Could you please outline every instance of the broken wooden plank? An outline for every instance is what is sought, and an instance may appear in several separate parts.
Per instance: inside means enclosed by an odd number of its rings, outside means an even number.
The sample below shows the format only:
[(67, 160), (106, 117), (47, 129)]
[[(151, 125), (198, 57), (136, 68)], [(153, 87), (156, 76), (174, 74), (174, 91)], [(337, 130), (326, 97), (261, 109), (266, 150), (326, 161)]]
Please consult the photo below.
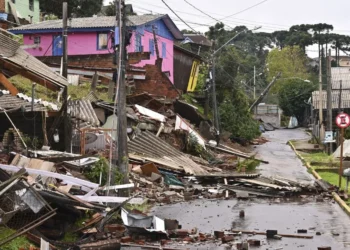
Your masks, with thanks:
[(129, 199), (131, 198), (129, 197), (124, 197), (106, 196), (88, 196), (88, 197), (77, 195), (76, 198), (89, 202), (94, 202), (113, 203), (122, 203), (130, 199), (130, 201), (127, 203), (132, 204), (143, 204), (146, 200), (142, 198), (135, 198)]
[(270, 162), (260, 159), (258, 159), (243, 153), (244, 152), (238, 152), (234, 151), (224, 148), (213, 146), (209, 144), (206, 144), (206, 146), (212, 149), (220, 151), (226, 153), (241, 157), (242, 158), (249, 159), (253, 159), (260, 162), (267, 164)]
[(246, 183), (253, 184), (261, 186), (269, 187), (270, 188), (282, 190), (295, 191), (300, 191), (300, 189), (295, 187), (286, 187), (273, 184), (271, 184), (263, 182), (257, 180), (245, 179), (236, 179), (235, 181), (242, 183)]
[[(48, 177), (56, 178), (64, 181), (67, 183), (79, 186), (83, 186), (91, 188), (94, 188), (99, 186), (99, 184), (94, 183), (77, 178), (70, 176), (51, 172), (43, 170), (32, 169), (30, 168), (25, 168), (25, 169), (29, 175), (34, 174), (43, 176)], [(12, 172), (16, 172), (20, 170), (22, 168), (21, 167), (9, 165), (0, 164), (0, 168), (6, 171)]]
[[(288, 238), (293, 238), (308, 239), (312, 239), (313, 237), (314, 236), (308, 235), (300, 235), (286, 234), (282, 234), (278, 233), (277, 235)], [(250, 234), (255, 235), (266, 235), (266, 232), (249, 231), (239, 230), (230, 230), (234, 233)]]

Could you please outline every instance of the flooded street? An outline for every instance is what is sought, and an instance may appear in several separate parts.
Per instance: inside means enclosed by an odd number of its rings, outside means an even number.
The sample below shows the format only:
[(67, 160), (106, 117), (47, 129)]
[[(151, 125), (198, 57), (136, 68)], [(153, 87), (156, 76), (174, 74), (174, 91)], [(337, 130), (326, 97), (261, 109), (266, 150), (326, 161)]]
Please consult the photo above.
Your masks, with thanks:
[[(316, 197), (305, 197), (296, 199), (265, 199), (255, 198), (248, 200), (200, 200), (156, 207), (152, 210), (154, 214), (163, 218), (176, 218), (184, 228), (189, 229), (197, 227), (200, 232), (211, 233), (216, 230), (236, 230), (266, 232), (266, 230), (276, 230), (282, 234), (297, 234), (297, 229), (307, 229), (307, 235), (312, 235), (314, 239), (281, 238), (282, 240), (267, 240), (265, 235), (245, 235), (236, 239), (261, 239), (264, 245), (257, 249), (279, 249), (292, 250), (299, 249), (312, 250), (322, 246), (328, 246), (335, 250), (350, 249), (350, 219), (332, 199), (325, 199), (321, 202), (316, 202)], [(264, 176), (272, 176), (276, 175), (305, 182), (312, 182), (313, 178), (295, 155), (290, 146), (286, 144), (288, 140), (299, 139), (305, 139), (309, 136), (303, 130), (278, 130), (263, 134), (271, 142), (255, 147), (259, 157), (270, 162), (270, 164), (261, 165), (259, 169)], [(199, 246), (194, 246), (190, 249), (221, 249), (217, 247), (203, 244)], [(245, 217), (240, 219), (239, 214), (241, 210), (245, 210)]]

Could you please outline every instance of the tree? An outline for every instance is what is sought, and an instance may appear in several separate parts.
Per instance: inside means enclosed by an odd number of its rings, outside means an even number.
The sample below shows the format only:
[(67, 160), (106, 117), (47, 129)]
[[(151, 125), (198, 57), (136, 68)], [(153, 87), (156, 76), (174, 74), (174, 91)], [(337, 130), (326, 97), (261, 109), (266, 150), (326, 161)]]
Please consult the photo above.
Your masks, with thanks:
[(285, 82), (280, 88), (278, 94), (278, 99), (280, 108), (281, 108), (286, 116), (294, 116), (298, 119), (299, 123), (303, 122), (303, 118), (305, 113), (305, 109), (309, 107), (308, 101), (311, 96), (312, 91), (316, 90), (317, 84), (310, 82), (306, 82), (302, 80), (298, 79), (290, 79), (285, 81)]
[[(307, 66), (307, 61), (308, 63), (307, 57), (299, 46), (288, 46), (281, 50), (275, 49), (270, 52), (267, 59), (268, 67), (269, 71), (268, 72), (268, 81), (271, 81), (274, 76), (279, 72), (283, 73), (282, 74), (282, 78), (298, 77), (304, 79), (310, 80), (311, 75)], [(277, 93), (280, 87), (285, 81), (281, 79), (276, 82), (276, 83), (272, 89), (272, 92)]]
[[(77, 17), (89, 17), (100, 12), (101, 9), (103, 4), (103, 0), (70, 0), (68, 3), (68, 14)], [(62, 3), (65, 1), (61, 0), (50, 1), (44, 0), (40, 0), (40, 6), (41, 12), (43, 12), (46, 14), (51, 14), (55, 15), (60, 18), (62, 18)]]
[[(116, 16), (116, 10), (115, 6), (116, 0), (114, 0), (110, 2), (109, 3), (104, 10), (104, 15), (109, 16)], [(126, 11), (126, 13), (128, 16), (133, 15), (137, 15), (133, 10), (132, 6), (131, 4), (127, 4), (125, 5)]]

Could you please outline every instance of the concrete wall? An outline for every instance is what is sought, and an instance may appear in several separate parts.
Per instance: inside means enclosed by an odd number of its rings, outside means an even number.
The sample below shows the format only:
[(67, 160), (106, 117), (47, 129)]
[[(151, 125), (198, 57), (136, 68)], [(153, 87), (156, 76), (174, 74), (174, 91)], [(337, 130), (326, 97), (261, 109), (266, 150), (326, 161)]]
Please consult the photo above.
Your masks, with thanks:
[(281, 123), (281, 114), (256, 114), (253, 116), (257, 119), (261, 119), (261, 120), (266, 123), (270, 123), (274, 126), (276, 127), (280, 127)]
[[(173, 84), (174, 82), (174, 62), (173, 58), (174, 50), (174, 43), (172, 40), (164, 38), (160, 36), (157, 36), (158, 45), (160, 57), (162, 57), (162, 43), (164, 42), (166, 45), (166, 56), (167, 57), (163, 58), (162, 69), (163, 72), (169, 71), (170, 73), (170, 79)], [(150, 52), (149, 42), (151, 38), (152, 39), (153, 39), (153, 35), (151, 32), (145, 31), (142, 37), (141, 42), (145, 52)], [(153, 53), (155, 54), (150, 56), (150, 60), (143, 60), (143, 61), (139, 63), (134, 65), (135, 66), (142, 67), (148, 64), (154, 65), (156, 60), (156, 52)], [(135, 50), (135, 35), (136, 31), (134, 31), (131, 39), (131, 43), (128, 47), (128, 52), (134, 52)]]
[[(17, 12), (17, 16), (20, 18), (23, 18), (29, 21), (30, 21), (29, 15), (34, 17), (33, 18), (32, 20), (34, 24), (35, 23), (40, 21), (40, 9), (39, 0), (33, 0), (34, 2), (34, 9), (33, 11), (29, 9), (29, 0), (16, 0), (14, 4)], [(10, 13), (9, 5), (8, 2), (12, 0), (5, 0), (6, 4), (5, 5), (5, 9), (7, 13)]]

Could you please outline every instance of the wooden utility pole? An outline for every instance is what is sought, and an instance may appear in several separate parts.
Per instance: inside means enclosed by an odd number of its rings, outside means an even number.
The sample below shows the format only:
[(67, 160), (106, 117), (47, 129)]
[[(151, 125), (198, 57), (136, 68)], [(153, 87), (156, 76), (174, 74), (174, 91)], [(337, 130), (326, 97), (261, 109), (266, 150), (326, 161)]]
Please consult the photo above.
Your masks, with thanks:
[(271, 88), (280, 77), (281, 76), (281, 72), (279, 72), (272, 80), (269, 84), (264, 90), (261, 94), (254, 102), (251, 106), (250, 105), (249, 111), (253, 110), (254, 107), (258, 105), (269, 91)]
[[(331, 49), (329, 49), (327, 64), (327, 130), (329, 131), (333, 131), (332, 125), (333, 121), (332, 112), (332, 91), (331, 72)], [(329, 144), (328, 142), (329, 147), (328, 148), (328, 153), (329, 155), (333, 153), (333, 145), (331, 141)]]
[(155, 50), (156, 54), (156, 64), (157, 66), (161, 71), (162, 67), (162, 61), (160, 57), (159, 51), (158, 42), (156, 35), (156, 28), (153, 24), (152, 26), (152, 30)]
[(323, 118), (323, 100), (322, 83), (322, 56), (323, 56), (321, 52), (320, 51), (319, 62), (319, 114), (320, 132), (320, 141), (323, 141), (324, 137), (324, 133)]
[(255, 101), (256, 95), (256, 68), (254, 65), (254, 90), (253, 97)]
[[(63, 13), (62, 17), (63, 23), (63, 31), (62, 35), (63, 49), (62, 72), (62, 76), (66, 78), (68, 77), (68, 56), (67, 31), (68, 27), (67, 23), (68, 19), (68, 9), (67, 2), (63, 2)], [(70, 122), (68, 118), (68, 86), (66, 86), (63, 91), (62, 98), (63, 96), (63, 102), (67, 105), (63, 105), (64, 109), (63, 111), (64, 119), (64, 133), (65, 137), (64, 139), (65, 145), (65, 149), (67, 152), (71, 152), (71, 131)]]
[[(125, 3), (124, 0), (117, 0), (116, 3), (116, 10), (117, 16), (116, 16), (119, 29), (114, 32), (119, 32), (119, 43), (118, 68), (118, 73), (116, 81), (117, 87), (117, 114), (118, 118), (117, 129), (117, 154), (118, 158), (117, 162), (119, 171), (123, 174), (123, 184), (129, 183), (128, 159), (127, 136), (127, 127), (126, 104), (126, 85), (125, 81), (126, 61), (126, 49), (125, 45), (126, 27)], [(114, 185), (115, 183), (116, 168), (114, 167), (111, 174), (111, 185)], [(123, 189), (120, 194), (122, 196), (129, 196), (128, 189)]]
[(214, 120), (215, 134), (217, 145), (219, 145), (220, 141), (220, 132), (219, 121), (217, 104), (216, 93), (216, 82), (215, 63), (215, 56), (213, 53), (212, 60), (212, 92), (214, 117)]

